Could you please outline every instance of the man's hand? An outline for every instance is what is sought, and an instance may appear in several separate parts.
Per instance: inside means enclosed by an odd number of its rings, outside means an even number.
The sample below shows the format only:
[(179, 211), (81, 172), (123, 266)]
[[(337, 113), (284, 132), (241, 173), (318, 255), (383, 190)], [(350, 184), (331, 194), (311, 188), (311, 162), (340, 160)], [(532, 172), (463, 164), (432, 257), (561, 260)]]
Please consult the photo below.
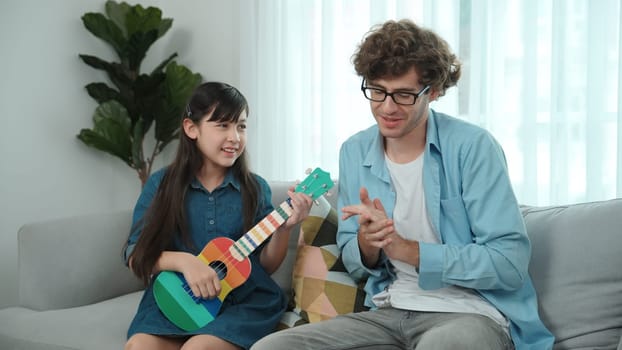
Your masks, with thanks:
[(360, 196), (361, 204), (348, 206), (342, 208), (342, 219), (347, 219), (353, 216), (358, 215), (359, 228), (357, 237), (363, 261), (367, 267), (372, 267), (376, 265), (380, 255), (382, 249), (389, 258), (404, 261), (418, 268), (419, 264), (419, 243), (416, 241), (407, 240), (401, 237), (395, 230), (393, 221), (387, 217), (386, 211), (380, 200), (376, 199), (370, 200), (368, 192), (363, 186), (360, 191)]
[(359, 215), (358, 221), (359, 225), (358, 236), (358, 241), (363, 260), (366, 266), (371, 267), (375, 266), (378, 260), (380, 254), (380, 250), (388, 245), (392, 243), (392, 235), (394, 231), (393, 221), (387, 217), (384, 207), (379, 199), (371, 200), (367, 191), (364, 187), (360, 189), (360, 198), (361, 204), (347, 206), (342, 208), (342, 219), (345, 220), (353, 216)]

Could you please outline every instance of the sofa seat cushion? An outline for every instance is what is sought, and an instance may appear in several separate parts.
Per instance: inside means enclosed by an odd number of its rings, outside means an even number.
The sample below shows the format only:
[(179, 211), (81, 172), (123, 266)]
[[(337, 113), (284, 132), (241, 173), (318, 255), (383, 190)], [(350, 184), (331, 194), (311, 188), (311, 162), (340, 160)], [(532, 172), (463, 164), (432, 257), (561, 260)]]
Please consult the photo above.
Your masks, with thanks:
[(541, 317), (546, 326), (552, 331), (556, 338), (555, 349), (577, 349), (616, 348), (622, 334), (622, 199), (562, 206), (540, 207), (522, 207), (527, 229), (532, 245), (532, 255), (529, 270), (538, 295)]
[(0, 310), (0, 342), (2, 349), (59, 350), (76, 349), (102, 350), (113, 349), (123, 349), (125, 342), (128, 325), (133, 317), (143, 292), (139, 291), (85, 306), (64, 309), (37, 311), (22, 307), (13, 307)]

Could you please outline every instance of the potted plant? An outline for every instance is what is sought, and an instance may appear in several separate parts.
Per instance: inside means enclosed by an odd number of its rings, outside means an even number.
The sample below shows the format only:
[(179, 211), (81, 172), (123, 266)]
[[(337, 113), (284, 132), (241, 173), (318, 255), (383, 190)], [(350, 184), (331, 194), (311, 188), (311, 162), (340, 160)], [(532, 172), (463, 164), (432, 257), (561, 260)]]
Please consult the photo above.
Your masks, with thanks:
[[(108, 153), (119, 158), (136, 171), (143, 186), (150, 174), (153, 161), (171, 141), (176, 139), (180, 131), (180, 120), (187, 100), (194, 89), (202, 80), (200, 74), (194, 73), (184, 66), (175, 62), (176, 53), (172, 54), (158, 65), (149, 73), (141, 73), (141, 64), (150, 46), (172, 27), (172, 18), (162, 18), (162, 11), (155, 7), (144, 8), (140, 5), (132, 6), (124, 2), (107, 1), (105, 5), (105, 15), (101, 13), (87, 13), (82, 16), (83, 23), (88, 31), (111, 46), (117, 54), (119, 61), (108, 62), (95, 56), (82, 54), (79, 55), (83, 62), (92, 67), (106, 72), (113, 87), (103, 82), (96, 82), (86, 85), (87, 92), (99, 104), (93, 115), (93, 127), (80, 130), (77, 138), (87, 145)], [(146, 151), (145, 136), (152, 126), (155, 141), (152, 149)]]

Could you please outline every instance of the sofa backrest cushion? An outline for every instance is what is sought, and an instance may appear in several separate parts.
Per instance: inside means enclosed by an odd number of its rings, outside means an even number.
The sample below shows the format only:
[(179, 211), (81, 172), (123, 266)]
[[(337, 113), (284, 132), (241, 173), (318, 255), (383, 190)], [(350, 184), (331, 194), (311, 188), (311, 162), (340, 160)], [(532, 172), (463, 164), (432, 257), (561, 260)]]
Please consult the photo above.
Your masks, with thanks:
[(541, 317), (546, 326), (552, 331), (556, 338), (556, 349), (573, 349), (616, 348), (622, 333), (622, 199), (605, 201), (548, 207), (522, 207), (528, 234), (531, 240), (532, 254), (529, 271), (538, 295)]
[(18, 232), (19, 305), (38, 310), (59, 309), (73, 306), (90, 304), (130, 292), (140, 290), (142, 286), (139, 280), (135, 278), (123, 262), (121, 252), (128, 235), (131, 223), (131, 212), (127, 210), (115, 212), (83, 215), (25, 224)]

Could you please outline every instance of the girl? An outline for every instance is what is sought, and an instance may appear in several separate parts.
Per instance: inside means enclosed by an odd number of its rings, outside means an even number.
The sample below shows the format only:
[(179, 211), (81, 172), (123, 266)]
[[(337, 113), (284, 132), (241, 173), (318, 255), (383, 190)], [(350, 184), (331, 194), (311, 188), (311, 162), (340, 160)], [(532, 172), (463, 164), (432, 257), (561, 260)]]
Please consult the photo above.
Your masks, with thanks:
[(295, 192), (293, 187), (288, 191), (293, 212), (287, 221), (272, 235), (270, 240), (249, 256), (253, 266), (246, 282), (229, 293), (215, 319), (196, 331), (186, 332), (171, 323), (159, 310), (154, 298), (152, 280), (160, 271), (167, 270), (182, 273), (194, 295), (204, 298), (214, 298), (220, 293), (221, 285), (216, 271), (196, 257), (211, 239), (224, 235), (235, 241), (272, 211), (271, 192), (266, 181), (249, 170), (245, 152), (248, 109), (246, 98), (235, 88), (224, 83), (210, 82), (199, 86), (191, 98), (182, 121), (182, 128), (176, 157), (171, 165), (154, 173), (146, 183), (134, 209), (132, 230), (127, 241), (124, 254), (128, 266), (147, 286), (134, 319), (129, 328), (126, 349), (247, 349), (258, 339), (274, 330), (286, 306), (285, 296), (269, 275), (278, 268), (285, 256), (291, 228), (307, 216), (312, 202), (309, 196)]

